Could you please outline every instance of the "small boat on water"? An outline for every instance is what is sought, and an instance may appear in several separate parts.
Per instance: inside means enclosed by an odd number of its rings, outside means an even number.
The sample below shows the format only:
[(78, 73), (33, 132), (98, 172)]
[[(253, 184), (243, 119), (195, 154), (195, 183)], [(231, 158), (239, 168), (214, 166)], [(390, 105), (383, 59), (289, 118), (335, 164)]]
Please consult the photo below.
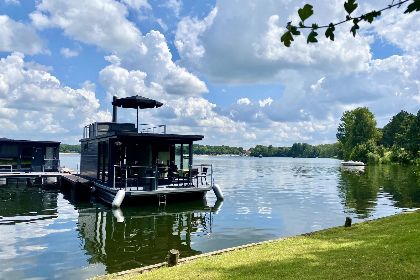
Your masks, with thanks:
[(259, 158), (262, 158), (263, 157), (262, 154), (259, 154)]
[(340, 165), (345, 166), (366, 166), (366, 164), (360, 161), (344, 161), (340, 163), (342, 164)]

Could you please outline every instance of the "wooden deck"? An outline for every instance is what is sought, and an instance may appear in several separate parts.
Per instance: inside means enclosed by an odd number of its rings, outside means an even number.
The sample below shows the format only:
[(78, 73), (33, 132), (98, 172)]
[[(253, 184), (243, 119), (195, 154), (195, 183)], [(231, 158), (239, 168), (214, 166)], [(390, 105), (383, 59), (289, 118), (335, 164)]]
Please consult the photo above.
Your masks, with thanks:
[(77, 175), (73, 174), (65, 173), (61, 173), (61, 178), (73, 184), (78, 184), (76, 183), (85, 184), (90, 184), (91, 182), (91, 181)]
[(66, 173), (54, 172), (0, 172), (0, 178), (38, 178), (57, 177), (61, 177), (61, 176)]

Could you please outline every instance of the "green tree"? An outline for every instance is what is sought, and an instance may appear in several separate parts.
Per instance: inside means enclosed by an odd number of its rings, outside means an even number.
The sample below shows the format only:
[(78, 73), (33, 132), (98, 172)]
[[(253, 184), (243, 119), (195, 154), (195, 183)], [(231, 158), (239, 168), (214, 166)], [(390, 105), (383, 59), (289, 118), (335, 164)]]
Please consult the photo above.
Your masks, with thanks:
[[(366, 158), (361, 156), (360, 152), (355, 152), (356, 146), (370, 142), (376, 143), (380, 137), (380, 133), (376, 127), (376, 121), (374, 115), (365, 107), (360, 107), (350, 111), (345, 111), (341, 119), (341, 123), (339, 124), (336, 136), (338, 140), (342, 145), (343, 153), (345, 159), (361, 160)], [(358, 147), (356, 151), (363, 150), (368, 151), (362, 147)]]
[(410, 128), (407, 134), (407, 137), (408, 149), (415, 158), (419, 161), (420, 161), (420, 109), (417, 113), (417, 115), (412, 123)]
[(410, 131), (416, 120), (416, 116), (405, 111), (400, 111), (397, 115), (393, 116), (391, 120), (388, 124), (384, 126), (383, 131), (383, 135), (382, 142), (385, 147), (391, 147), (396, 144), (399, 147), (408, 148), (408, 144), (407, 140), (409, 136)]

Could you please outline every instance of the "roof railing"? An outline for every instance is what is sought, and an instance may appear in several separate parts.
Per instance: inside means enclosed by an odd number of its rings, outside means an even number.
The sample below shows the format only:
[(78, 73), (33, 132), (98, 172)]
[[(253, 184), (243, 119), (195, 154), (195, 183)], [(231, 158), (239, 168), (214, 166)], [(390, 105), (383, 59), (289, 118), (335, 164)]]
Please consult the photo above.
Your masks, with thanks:
[(162, 134), (166, 134), (166, 125), (162, 124), (158, 125), (148, 124), (143, 123), (145, 124), (139, 124), (138, 132), (141, 133), (145, 133)]

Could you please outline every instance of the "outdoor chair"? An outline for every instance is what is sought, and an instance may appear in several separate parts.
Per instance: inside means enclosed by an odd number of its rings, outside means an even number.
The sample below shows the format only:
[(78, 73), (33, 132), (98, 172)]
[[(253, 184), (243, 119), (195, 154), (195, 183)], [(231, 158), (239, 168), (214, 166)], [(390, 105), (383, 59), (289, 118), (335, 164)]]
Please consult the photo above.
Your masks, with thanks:
[[(196, 177), (201, 179), (201, 183), (203, 186), (203, 179), (204, 177), (205, 184), (208, 185), (207, 180), (207, 176), (208, 168), (206, 167), (202, 167), (202, 168), (201, 172), (197, 175), (198, 176)], [(197, 184), (198, 186), (198, 181)]]

